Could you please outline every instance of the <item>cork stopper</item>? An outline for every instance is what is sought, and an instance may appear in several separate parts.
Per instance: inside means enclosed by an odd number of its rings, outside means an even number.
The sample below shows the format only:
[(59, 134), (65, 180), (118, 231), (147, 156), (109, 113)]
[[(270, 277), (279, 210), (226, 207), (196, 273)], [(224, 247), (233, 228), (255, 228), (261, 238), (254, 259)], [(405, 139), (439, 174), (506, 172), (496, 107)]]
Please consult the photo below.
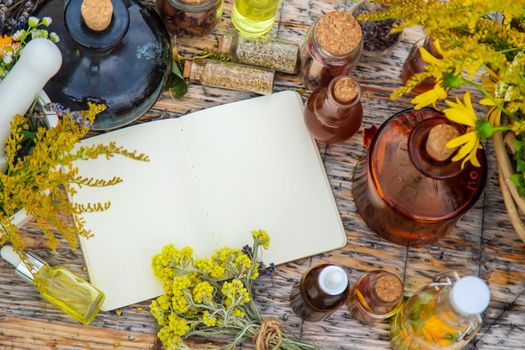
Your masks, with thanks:
[(401, 299), (403, 292), (403, 285), (399, 278), (393, 274), (389, 273), (381, 276), (378, 278), (374, 286), (375, 293), (380, 300), (386, 303), (390, 303), (395, 302)]
[(103, 31), (108, 28), (111, 23), (113, 14), (113, 5), (111, 0), (84, 0), (81, 6), (81, 13), (86, 25), (93, 31)]
[(218, 52), (222, 54), (228, 54), (232, 51), (231, 50), (233, 39), (233, 35), (229, 34), (225, 34), (220, 37), (218, 45)]
[(438, 124), (433, 127), (430, 131), (426, 144), (426, 150), (429, 156), (435, 160), (442, 162), (447, 160), (456, 150), (456, 148), (447, 148), (446, 145), (449, 141), (459, 136), (459, 133), (456, 128), (451, 125), (447, 124)]
[(359, 91), (359, 87), (357, 82), (350, 77), (346, 76), (337, 80), (334, 85), (333, 90), (334, 97), (340, 102), (347, 103), (353, 101), (357, 96)]
[(187, 60), (184, 62), (183, 73), (183, 77), (187, 79), (189, 79), (191, 75), (192, 67), (193, 66), (192, 61)]
[(350, 54), (361, 45), (362, 37), (362, 30), (357, 20), (348, 12), (339, 11), (329, 13), (320, 18), (316, 26), (316, 35), (319, 45), (325, 50), (334, 55), (342, 56)]

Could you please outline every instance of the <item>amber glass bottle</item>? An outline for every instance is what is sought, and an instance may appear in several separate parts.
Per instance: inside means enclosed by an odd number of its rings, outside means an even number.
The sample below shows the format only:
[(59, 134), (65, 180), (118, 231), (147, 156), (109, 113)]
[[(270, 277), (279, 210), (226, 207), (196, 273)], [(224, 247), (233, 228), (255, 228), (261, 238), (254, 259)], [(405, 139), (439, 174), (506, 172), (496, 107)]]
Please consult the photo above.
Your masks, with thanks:
[(351, 314), (357, 319), (364, 323), (373, 323), (385, 320), (393, 316), (397, 312), (402, 301), (404, 288), (403, 283), (400, 278), (396, 275), (387, 271), (377, 270), (373, 270), (360, 277), (348, 299), (348, 306)]
[(456, 130), (456, 136), (464, 132), (462, 127), (447, 120), (442, 113), (429, 109), (418, 110), (406, 110), (394, 115), (381, 126), (375, 135), (364, 159), (357, 164), (352, 191), (358, 212), (369, 227), (384, 238), (398, 244), (412, 246), (419, 246), (434, 242), (450, 231), (458, 220), (476, 201), (482, 193), (486, 180), (487, 172), (486, 157), (483, 149), (478, 150), (477, 156), (481, 166), (476, 167), (467, 162), (462, 170), (460, 162), (451, 162), (454, 153), (447, 153), (443, 159), (436, 159), (429, 147), (429, 136), (434, 128), (441, 124), (440, 128)]
[(355, 80), (348, 76), (340, 76), (332, 80), (329, 86), (322, 86), (316, 89), (311, 95), (307, 101), (304, 111), (304, 116), (305, 122), (310, 132), (315, 139), (321, 142), (328, 143), (341, 143), (347, 140), (357, 132), (362, 123), (363, 113), (362, 105), (360, 101), (361, 94), (359, 84)]
[(304, 320), (313, 322), (323, 320), (342, 305), (343, 305), (351, 288), (350, 287), (347, 274), (344, 269), (339, 266), (326, 264), (322, 264), (314, 267), (304, 274), (301, 279), (292, 288), (290, 298), (292, 308), (296, 314)]
[[(414, 75), (425, 71), (427, 63), (421, 58), (420, 48), (422, 47), (428, 51), (433, 56), (437, 58), (443, 58), (436, 48), (431, 37), (425, 36), (414, 44), (409, 53), (403, 65), (402, 70), (401, 77), (404, 85)], [(435, 80), (431, 78), (426, 78), (412, 90), (419, 94), (431, 90), (435, 84)]]

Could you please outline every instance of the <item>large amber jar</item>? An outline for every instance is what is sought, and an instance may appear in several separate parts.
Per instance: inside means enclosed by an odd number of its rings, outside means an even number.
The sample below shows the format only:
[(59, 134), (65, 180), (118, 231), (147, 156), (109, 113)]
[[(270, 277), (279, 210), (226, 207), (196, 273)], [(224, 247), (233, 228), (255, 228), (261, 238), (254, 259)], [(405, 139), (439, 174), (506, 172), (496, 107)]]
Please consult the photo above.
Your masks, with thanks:
[(476, 167), (467, 162), (463, 170), (460, 162), (451, 162), (452, 154), (444, 160), (436, 160), (428, 154), (427, 142), (431, 130), (438, 125), (451, 125), (460, 134), (464, 132), (463, 127), (447, 120), (442, 113), (430, 109), (401, 111), (390, 118), (378, 129), (363, 160), (358, 163), (352, 190), (358, 212), (369, 227), (382, 237), (397, 244), (409, 246), (419, 246), (435, 242), (449, 232), (461, 216), (472, 207), (483, 191), (487, 174), (486, 157), (483, 149), (479, 149), (477, 156), (482, 166)]

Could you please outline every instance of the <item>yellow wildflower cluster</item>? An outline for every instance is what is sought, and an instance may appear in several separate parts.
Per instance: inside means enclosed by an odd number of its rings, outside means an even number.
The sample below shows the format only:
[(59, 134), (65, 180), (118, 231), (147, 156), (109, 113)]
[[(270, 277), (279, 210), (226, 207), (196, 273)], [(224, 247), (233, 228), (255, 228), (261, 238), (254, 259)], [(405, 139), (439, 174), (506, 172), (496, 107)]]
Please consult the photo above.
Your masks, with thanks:
[[(469, 161), (474, 165), (480, 165), (475, 155), (482, 142), (497, 131), (510, 130), (518, 136), (525, 130), (525, 30), (523, 18), (525, 18), (525, 0), (504, 1), (496, 0), (412, 0), (376, 0), (387, 7), (386, 11), (363, 16), (369, 19), (399, 18), (401, 22), (393, 31), (399, 31), (414, 25), (422, 26), (436, 48), (433, 56), (424, 48), (420, 49), (421, 58), (426, 64), (424, 72), (414, 75), (405, 85), (394, 93), (391, 97), (396, 98), (410, 91), (424, 80), (431, 77), (435, 83), (434, 88), (416, 97), (412, 101), (416, 109), (432, 104), (436, 108), (436, 103), (447, 99), (450, 90), (464, 86), (475, 88), (485, 96), (478, 103), (488, 107), (486, 121), (477, 119), (468, 94), (463, 95), (465, 103), (446, 101), (449, 107), (444, 112), (450, 119), (467, 126), (467, 133), (449, 143), (449, 147), (460, 147), (453, 160)], [(475, 83), (474, 76), (482, 69), (485, 73), (482, 78), (482, 84)], [(502, 126), (504, 115), (510, 125)]]
[(254, 320), (248, 319), (247, 315), (258, 315), (251, 294), (251, 283), (258, 275), (258, 270), (265, 267), (260, 260), (260, 251), (269, 247), (270, 239), (265, 230), (252, 231), (253, 246), (241, 249), (221, 248), (216, 250), (210, 258), (193, 258), (193, 250), (189, 247), (178, 249), (171, 245), (164, 246), (160, 253), (152, 258), (152, 266), (154, 274), (163, 284), (164, 294), (151, 303), (150, 310), (160, 326), (158, 337), (167, 349), (186, 349), (183, 340), (192, 335), (205, 336), (209, 333), (215, 335), (219, 334), (232, 335), (232, 329), (238, 331), (243, 327), (254, 328), (253, 323), (260, 322), (260, 315)]
[[(69, 200), (68, 195), (73, 198), (78, 188), (85, 186), (94, 187), (115, 185), (122, 181), (119, 177), (114, 177), (106, 180), (81, 177), (74, 162), (78, 160), (88, 160), (103, 156), (107, 158), (119, 155), (142, 161), (148, 161), (147, 156), (134, 152), (130, 152), (114, 144), (76, 147), (79, 141), (90, 131), (84, 124), (80, 124), (73, 120), (70, 113), (66, 113), (59, 121), (57, 126), (49, 129), (43, 126), (31, 131), (27, 117), (17, 116), (11, 122), (11, 134), (5, 144), (5, 159), (9, 166), (5, 173), (0, 173), (0, 246), (10, 241), (17, 252), (22, 253), (25, 246), (10, 218), (19, 210), (23, 209), (34, 218), (46, 237), (49, 247), (55, 250), (59, 242), (55, 232), (48, 227), (52, 226), (76, 250), (79, 236), (88, 237), (92, 234), (84, 226), (83, 213), (106, 210), (111, 203), (77, 204)], [(82, 113), (82, 117), (89, 123), (93, 122), (97, 114), (106, 107), (89, 103), (89, 110)], [(19, 154), (23, 144), (29, 141), (33, 144), (31, 150), (25, 157)], [(71, 224), (70, 217), (75, 218), (75, 224)]]

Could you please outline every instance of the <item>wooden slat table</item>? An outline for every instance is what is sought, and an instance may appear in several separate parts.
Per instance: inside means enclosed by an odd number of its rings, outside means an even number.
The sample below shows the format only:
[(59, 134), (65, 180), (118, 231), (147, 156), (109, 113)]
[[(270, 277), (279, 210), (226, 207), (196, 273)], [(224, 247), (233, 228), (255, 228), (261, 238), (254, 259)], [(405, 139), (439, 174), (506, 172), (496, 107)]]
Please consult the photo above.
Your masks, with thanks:
[[(496, 163), (488, 144), (490, 175), (485, 192), (477, 204), (458, 224), (453, 232), (437, 244), (417, 249), (407, 249), (382, 240), (368, 229), (356, 211), (351, 192), (351, 173), (364, 150), (360, 134), (343, 144), (330, 146), (319, 145), (326, 169), (348, 236), (348, 244), (344, 249), (279, 266), (277, 276), (262, 278), (255, 286), (256, 299), (264, 315), (274, 315), (282, 321), (287, 332), (307, 341), (317, 343), (323, 349), (385, 349), (389, 347), (387, 324), (365, 326), (350, 318), (344, 307), (322, 323), (303, 322), (292, 313), (288, 301), (290, 286), (311, 266), (320, 262), (329, 262), (348, 266), (354, 281), (364, 272), (374, 269), (385, 269), (398, 273), (406, 283), (406, 293), (411, 294), (430, 281), (433, 275), (448, 269), (455, 269), (461, 273), (478, 275), (490, 283), (492, 301), (485, 315), (485, 325), (469, 347), (483, 349), (525, 349), (525, 245), (513, 231), (507, 216), (498, 187)], [(148, 311), (149, 301), (124, 308), (118, 312), (101, 313), (89, 327), (79, 326), (40, 298), (35, 288), (16, 277), (11, 266), (0, 261), (0, 349), (155, 349), (155, 321)], [(413, 42), (422, 35), (419, 30), (407, 30), (402, 41), (391, 54), (381, 58), (361, 60), (354, 73), (361, 83), (364, 91), (362, 100), (365, 113), (363, 128), (379, 124), (395, 112), (410, 106), (408, 99), (391, 101), (389, 95), (401, 82), (399, 77), (401, 66)], [(308, 28), (316, 18), (328, 11), (350, 9), (352, 1), (283, 0), (273, 34), (298, 42), (302, 41)], [(252, 95), (195, 85), (183, 99), (174, 100), (165, 94), (152, 110), (136, 123), (175, 117), (215, 105), (246, 99)], [(46, 249), (41, 233), (30, 223), (24, 229), (29, 246), (52, 264), (61, 264), (86, 278), (81, 251), (72, 252), (64, 243), (55, 256)], [(232, 1), (227, 0), (224, 17), (213, 34), (204, 38), (180, 38), (177, 43), (182, 52), (189, 54), (217, 46), (218, 35), (231, 28), (230, 13)], [(300, 78), (278, 73), (274, 90), (301, 89)]]

